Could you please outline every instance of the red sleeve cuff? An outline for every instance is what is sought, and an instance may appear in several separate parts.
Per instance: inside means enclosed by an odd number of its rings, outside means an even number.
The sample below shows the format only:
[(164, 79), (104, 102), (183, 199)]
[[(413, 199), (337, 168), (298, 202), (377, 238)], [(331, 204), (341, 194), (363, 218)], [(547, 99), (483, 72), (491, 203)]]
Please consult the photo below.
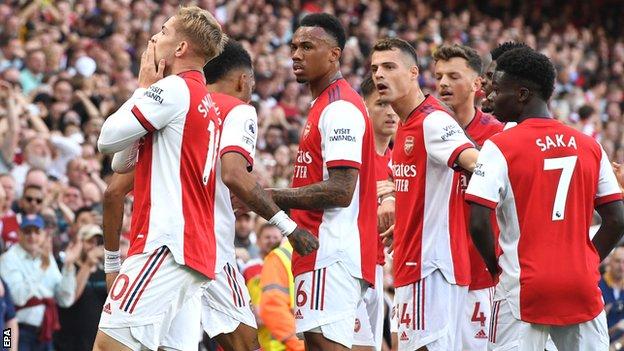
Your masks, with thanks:
[(493, 210), (497, 208), (497, 203), (471, 194), (466, 193), (464, 197), (467, 202), (475, 203)]
[(361, 166), (362, 165), (358, 162), (347, 160), (332, 160), (334, 161), (330, 161), (326, 162), (327, 168), (345, 167), (358, 169), (359, 170)]
[(157, 130), (156, 129), (146, 118), (141, 112), (135, 104), (132, 109), (131, 111), (140, 124), (142, 125), (145, 130), (149, 132), (153, 132)]
[(247, 150), (239, 146), (233, 145), (229, 146), (228, 146), (221, 150), (219, 157), (221, 157), (225, 154), (231, 152), (239, 153), (241, 155), (247, 160), (248, 164), (248, 171), (251, 171), (253, 167), (253, 159)]
[(595, 199), (594, 207), (597, 207), (604, 204), (620, 200), (624, 199), (623, 198), (622, 193), (615, 193), (617, 194), (612, 194), (600, 197)]
[(447, 163), (448, 167), (452, 168), (461, 152), (469, 148), (474, 148), (474, 145), (470, 143), (465, 143), (454, 150), (449, 158)]

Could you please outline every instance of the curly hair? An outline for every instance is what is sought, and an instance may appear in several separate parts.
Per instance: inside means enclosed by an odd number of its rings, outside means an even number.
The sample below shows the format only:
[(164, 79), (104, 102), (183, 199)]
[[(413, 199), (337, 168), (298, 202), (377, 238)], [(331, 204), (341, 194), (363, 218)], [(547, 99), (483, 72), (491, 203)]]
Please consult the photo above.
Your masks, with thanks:
[(503, 71), (506, 75), (510, 75), (519, 80), (530, 83), (535, 89), (539, 90), (541, 97), (545, 100), (549, 100), (553, 93), (556, 75), (556, 71), (554, 66), (548, 57), (527, 47), (510, 50), (506, 52), (497, 59), (497, 71)]
[(320, 13), (318, 14), (311, 14), (304, 17), (301, 21), (299, 25), (303, 27), (319, 27), (324, 29), (326, 33), (335, 39), (338, 46), (343, 51), (346, 43), (346, 35), (345, 30), (342, 25), (338, 18), (332, 15), (324, 13)]
[(509, 41), (501, 44), (500, 44), (490, 52), (493, 61), (496, 61), (500, 56), (509, 51), (514, 49), (523, 48), (530, 48), (529, 46), (522, 42), (517, 42)]

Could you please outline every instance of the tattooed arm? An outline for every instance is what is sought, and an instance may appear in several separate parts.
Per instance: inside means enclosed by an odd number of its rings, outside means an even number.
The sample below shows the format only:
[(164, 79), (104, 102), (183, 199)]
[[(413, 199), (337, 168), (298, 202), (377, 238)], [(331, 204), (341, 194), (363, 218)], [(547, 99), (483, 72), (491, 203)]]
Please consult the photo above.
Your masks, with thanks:
[(273, 189), (273, 199), (277, 205), (283, 208), (291, 208), (309, 210), (314, 210), (335, 207), (348, 207), (351, 203), (358, 176), (358, 170), (354, 168), (340, 167), (328, 169), (329, 176), (327, 180), (321, 182), (298, 188), (280, 189)]
[[(247, 161), (244, 156), (236, 152), (227, 152), (221, 158), (221, 176), (224, 183), (230, 190), (252, 210), (265, 219), (270, 220), (281, 211), (280, 209), (271, 198), (257, 183), (253, 175), (247, 171)], [(318, 248), (318, 239), (307, 231), (297, 227), (288, 237), (295, 250), (300, 254), (305, 255), (310, 253)]]

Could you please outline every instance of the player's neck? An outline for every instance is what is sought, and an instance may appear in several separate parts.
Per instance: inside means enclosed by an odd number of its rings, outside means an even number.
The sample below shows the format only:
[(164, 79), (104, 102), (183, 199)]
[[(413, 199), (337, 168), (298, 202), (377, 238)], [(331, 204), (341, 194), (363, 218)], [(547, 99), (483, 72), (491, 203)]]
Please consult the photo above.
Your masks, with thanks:
[(315, 99), (330, 85), (342, 77), (342, 75), (338, 67), (334, 70), (331, 70), (321, 77), (315, 80), (309, 82), (310, 91), (313, 99)]
[(374, 134), (375, 144), (375, 148), (378, 155), (384, 155), (386, 151), (389, 146), (391, 140), (391, 136), (386, 136), (376, 133)]
[(476, 109), (471, 101), (475, 101), (473, 96), (472, 98), (463, 103), (458, 105), (453, 108), (453, 111), (455, 115), (455, 118), (462, 128), (464, 128), (470, 124), (474, 118), (476, 114)]
[(172, 64), (170, 72), (170, 75), (177, 75), (184, 72), (195, 70), (203, 73), (203, 64), (197, 60), (192, 60), (175, 60)]
[(524, 108), (520, 114), (518, 118), (518, 124), (525, 120), (529, 118), (543, 118), (545, 119), (552, 118), (546, 102), (539, 100), (534, 99), (534, 100), (529, 102)]
[(409, 117), (412, 112), (425, 100), (425, 96), (419, 86), (415, 86), (404, 96), (392, 102), (391, 105), (393, 109), (397, 114), (402, 122), (405, 123)]

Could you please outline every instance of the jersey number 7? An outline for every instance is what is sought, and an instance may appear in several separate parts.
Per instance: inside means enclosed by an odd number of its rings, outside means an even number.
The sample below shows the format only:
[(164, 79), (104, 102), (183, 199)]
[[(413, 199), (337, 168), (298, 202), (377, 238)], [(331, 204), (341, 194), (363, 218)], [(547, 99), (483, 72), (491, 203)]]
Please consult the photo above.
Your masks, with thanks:
[(577, 160), (578, 156), (567, 156), (558, 158), (544, 159), (544, 171), (561, 169), (562, 171), (559, 180), (553, 206), (552, 217), (552, 221), (559, 221), (564, 219), (565, 215), (565, 209), (570, 183)]

